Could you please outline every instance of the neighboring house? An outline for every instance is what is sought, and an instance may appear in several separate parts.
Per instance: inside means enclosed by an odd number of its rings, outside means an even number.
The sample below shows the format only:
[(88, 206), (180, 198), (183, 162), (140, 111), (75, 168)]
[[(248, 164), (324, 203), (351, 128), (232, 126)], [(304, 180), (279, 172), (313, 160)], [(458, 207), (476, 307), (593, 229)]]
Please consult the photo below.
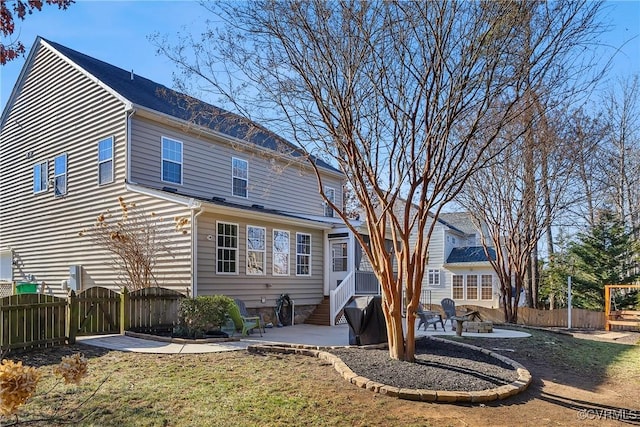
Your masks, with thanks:
[[(78, 233), (93, 224), (98, 215), (108, 209), (118, 211), (118, 196), (165, 219), (167, 226), (164, 232), (171, 250), (160, 257), (155, 271), (159, 285), (194, 295), (223, 294), (244, 299), (248, 307), (272, 313), (277, 298), (285, 292), (295, 301), (297, 314), (312, 310), (335, 286), (333, 266), (342, 267), (344, 252), (330, 251), (349, 240), (333, 229), (344, 225), (322, 201), (313, 169), (293, 146), (262, 127), (197, 100), (180, 95), (155, 82), (39, 37), (33, 46), (1, 118), (0, 159), (3, 168), (0, 178), (0, 281), (36, 281), (46, 293), (65, 294), (68, 287), (78, 289), (94, 286), (117, 287), (122, 280), (111, 264), (109, 254)], [(336, 204), (342, 204), (343, 174), (328, 164), (317, 160), (325, 192), (333, 195)], [(188, 218), (185, 234), (174, 232), (173, 217)]]
[[(500, 299), (498, 279), (479, 241), (478, 233), (474, 227), (468, 213), (441, 213), (435, 227), (429, 243), (429, 258), (423, 281), (423, 302), (437, 304), (444, 298), (451, 298), (459, 305), (475, 305), (493, 308), (498, 308)], [(495, 251), (489, 247), (489, 255), (495, 260)]]

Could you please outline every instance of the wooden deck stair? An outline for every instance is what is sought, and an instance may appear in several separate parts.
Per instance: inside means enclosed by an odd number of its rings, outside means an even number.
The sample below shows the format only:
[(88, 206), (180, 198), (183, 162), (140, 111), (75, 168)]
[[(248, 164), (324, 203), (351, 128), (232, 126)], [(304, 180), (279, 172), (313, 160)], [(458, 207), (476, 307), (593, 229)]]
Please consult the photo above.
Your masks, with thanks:
[(325, 296), (323, 300), (315, 309), (312, 313), (305, 321), (306, 324), (311, 324), (325, 326), (331, 326), (330, 317), (330, 301), (328, 296)]

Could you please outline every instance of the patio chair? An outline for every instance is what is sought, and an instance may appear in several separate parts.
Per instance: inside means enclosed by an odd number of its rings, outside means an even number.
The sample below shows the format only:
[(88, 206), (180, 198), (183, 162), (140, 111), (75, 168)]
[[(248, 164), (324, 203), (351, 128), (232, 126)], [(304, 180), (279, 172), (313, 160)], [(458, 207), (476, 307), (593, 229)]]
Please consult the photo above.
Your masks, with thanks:
[(236, 298), (234, 300), (238, 307), (240, 311), (241, 316), (248, 319), (253, 319), (257, 317), (259, 322), (259, 326), (262, 331), (262, 332), (266, 332), (265, 327), (265, 322), (264, 322), (262, 314), (253, 315), (249, 314), (249, 313), (243, 300)]
[(453, 325), (453, 321), (455, 320), (456, 314), (455, 301), (449, 298), (445, 298), (441, 300), (441, 305), (443, 310), (445, 314), (445, 319), (444, 324), (448, 321), (451, 323), (452, 330), (455, 330), (455, 327)]
[(426, 332), (428, 325), (432, 325), (437, 332), (437, 323), (440, 323), (444, 331), (446, 331), (443, 321), (442, 317), (439, 313), (431, 311), (424, 311), (422, 304), (419, 304), (418, 309), (416, 312), (417, 317), (420, 319), (418, 326), (418, 330), (423, 324)]
[(260, 333), (260, 336), (262, 336), (262, 332), (260, 328), (260, 321), (259, 317), (243, 317), (240, 312), (238, 305), (234, 303), (230, 308), (229, 315), (235, 325), (235, 329), (241, 333), (241, 335), (248, 335), (250, 331), (257, 328)]

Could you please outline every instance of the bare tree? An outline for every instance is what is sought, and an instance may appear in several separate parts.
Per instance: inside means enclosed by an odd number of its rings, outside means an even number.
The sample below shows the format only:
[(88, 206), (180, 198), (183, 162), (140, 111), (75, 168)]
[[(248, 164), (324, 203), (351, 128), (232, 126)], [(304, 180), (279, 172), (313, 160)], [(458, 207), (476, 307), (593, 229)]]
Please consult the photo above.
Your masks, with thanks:
[[(316, 169), (320, 193), (358, 238), (380, 282), (391, 358), (414, 360), (415, 330), (410, 326), (404, 336), (402, 321), (402, 289), (406, 291), (408, 324), (413, 326), (427, 257), (427, 248), (434, 222), (443, 206), (452, 200), (472, 174), (487, 161), (500, 154), (506, 141), (500, 138), (501, 130), (523, 113), (523, 87), (542, 79), (555, 80), (554, 88), (568, 87), (577, 76), (575, 67), (582, 64), (579, 50), (593, 41), (598, 3), (564, 1), (541, 3), (526, 18), (532, 21), (531, 53), (526, 70), (515, 46), (520, 42), (523, 14), (509, 2), (378, 2), (264, 1), (207, 6), (217, 17), (209, 31), (199, 36), (183, 36), (176, 46), (159, 37), (154, 38), (159, 50), (180, 66), (179, 82), (189, 81), (202, 92), (209, 91), (230, 101), (236, 111), (253, 116), (315, 155), (331, 159), (343, 171), (365, 215), (370, 243), (360, 238), (348, 215), (324, 196), (321, 173)], [(394, 255), (399, 268), (394, 275)], [(394, 247), (390, 248), (384, 243), (390, 239)]]
[(640, 94), (640, 83), (637, 75), (629, 79), (619, 82), (619, 86), (610, 89), (605, 98), (604, 115), (607, 121), (606, 147), (604, 151), (604, 157), (606, 161), (603, 172), (608, 176), (607, 187), (610, 191), (608, 202), (613, 206), (619, 217), (629, 229), (634, 229), (637, 237), (640, 229), (640, 103), (637, 99)]
[[(503, 129), (503, 137), (511, 141), (508, 148), (493, 156), (494, 160), (491, 164), (479, 171), (469, 180), (465, 189), (460, 195), (459, 200), (470, 212), (477, 228), (485, 232), (481, 234), (481, 242), (488, 256), (490, 247), (495, 249), (496, 259), (489, 258), (500, 282), (501, 305), (504, 309), (505, 322), (516, 322), (522, 289), (527, 289), (527, 293), (531, 292), (531, 285), (526, 279), (531, 277), (531, 262), (540, 237), (547, 232), (549, 226), (569, 205), (573, 196), (570, 183), (573, 178), (575, 152), (577, 148), (571, 135), (554, 132), (549, 122), (545, 121), (546, 128), (533, 134), (535, 141), (527, 140), (530, 136), (523, 129), (530, 127), (526, 121), (520, 124), (515, 123), (508, 129)], [(524, 155), (528, 150), (530, 157)]]
[[(96, 245), (106, 250), (112, 254), (114, 267), (119, 271), (122, 277), (121, 282), (122, 287), (132, 291), (158, 285), (154, 270), (158, 256), (162, 253), (169, 253), (168, 240), (163, 230), (162, 224), (164, 220), (153, 212), (148, 213), (133, 202), (126, 202), (123, 197), (118, 197), (120, 215), (115, 215), (109, 210), (98, 215), (93, 226), (80, 232), (80, 236), (85, 236), (92, 240)], [(186, 234), (189, 220), (184, 217), (174, 217), (175, 232)]]

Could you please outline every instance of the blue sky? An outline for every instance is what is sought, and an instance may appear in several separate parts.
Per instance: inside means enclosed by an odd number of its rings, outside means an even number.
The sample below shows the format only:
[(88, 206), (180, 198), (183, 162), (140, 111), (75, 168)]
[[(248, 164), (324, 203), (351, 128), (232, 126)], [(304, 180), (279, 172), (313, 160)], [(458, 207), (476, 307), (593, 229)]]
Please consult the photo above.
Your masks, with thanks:
[[(195, 1), (99, 1), (79, 0), (66, 11), (59, 11), (54, 7), (45, 7), (42, 12), (35, 13), (16, 26), (16, 34), (29, 49), (38, 35), (125, 69), (171, 87), (174, 67), (165, 57), (156, 55), (154, 48), (147, 37), (156, 31), (163, 34), (174, 35), (185, 27), (194, 32), (203, 27), (202, 22), (206, 11)], [(635, 38), (626, 44), (615, 58), (609, 79), (628, 76), (634, 73), (640, 74), (640, 0), (606, 1), (607, 21), (613, 28), (602, 41), (606, 45), (621, 47), (625, 41)], [(21, 58), (0, 68), (0, 109), (4, 109), (25, 60)]]

